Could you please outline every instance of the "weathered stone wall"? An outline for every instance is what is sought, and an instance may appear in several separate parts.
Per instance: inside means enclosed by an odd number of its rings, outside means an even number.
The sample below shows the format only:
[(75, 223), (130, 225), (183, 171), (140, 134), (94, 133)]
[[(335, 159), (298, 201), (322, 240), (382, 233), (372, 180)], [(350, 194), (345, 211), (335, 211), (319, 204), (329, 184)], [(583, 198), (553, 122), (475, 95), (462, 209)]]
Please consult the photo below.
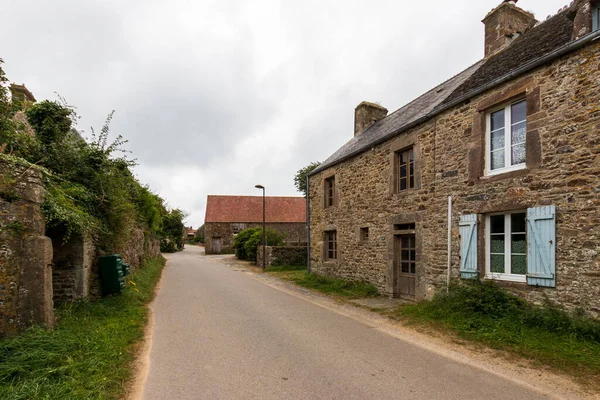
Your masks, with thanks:
[[(234, 237), (233, 224), (229, 223), (205, 223), (205, 248), (206, 254), (215, 254), (213, 247), (213, 238), (221, 237), (221, 254), (233, 253), (233, 243)], [(296, 245), (306, 243), (306, 223), (266, 223), (267, 229), (273, 229), (285, 235), (285, 244), (290, 245)], [(245, 229), (257, 227), (262, 227), (262, 223), (245, 223)]]
[[(295, 266), (307, 266), (307, 246), (266, 246), (265, 250), (266, 260), (265, 266), (280, 266), (284, 265)], [(262, 266), (262, 246), (259, 246), (257, 250), (257, 261), (255, 265)]]
[(8, 158), (0, 158), (0, 336), (12, 335), (34, 324), (53, 326), (52, 277), (51, 273), (52, 245), (50, 239), (44, 236), (45, 222), (40, 209), (45, 193), (42, 184), (40, 171), (33, 167), (26, 166)]
[[(368, 151), (311, 177), (309, 190), (311, 213), (311, 267), (317, 272), (354, 280), (367, 280), (389, 295), (395, 295), (393, 284), (393, 248), (394, 224), (414, 223), (417, 243), (416, 299), (427, 297), (446, 282), (447, 256), (447, 196), (453, 197), (452, 244), (452, 278), (458, 278), (460, 248), (458, 226), (459, 215), (475, 213), (481, 215), (494, 212), (518, 210), (544, 205), (555, 205), (557, 210), (556, 288), (537, 288), (521, 284), (505, 284), (517, 293), (539, 303), (546, 299), (569, 308), (582, 308), (592, 313), (600, 312), (600, 59), (600, 44), (596, 43), (448, 110), (423, 124)], [(483, 176), (485, 117), (490, 108), (519, 97), (527, 98), (527, 169), (491, 177)], [(415, 189), (400, 193), (393, 193), (393, 153), (413, 145), (415, 149), (417, 181)], [(339, 255), (335, 262), (323, 262), (324, 231), (337, 229)], [(337, 207), (323, 208), (324, 180), (334, 174), (339, 197)], [(479, 224), (479, 265), (483, 268), (485, 250), (483, 224)], [(361, 227), (369, 227), (369, 241), (360, 241)]]

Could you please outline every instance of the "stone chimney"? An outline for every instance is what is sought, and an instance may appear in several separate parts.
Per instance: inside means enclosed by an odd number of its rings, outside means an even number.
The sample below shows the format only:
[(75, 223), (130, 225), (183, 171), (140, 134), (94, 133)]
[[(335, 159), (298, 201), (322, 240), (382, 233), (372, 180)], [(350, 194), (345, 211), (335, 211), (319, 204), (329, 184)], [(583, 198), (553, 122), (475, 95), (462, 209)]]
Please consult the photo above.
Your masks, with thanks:
[(571, 6), (568, 15), (574, 22), (573, 40), (576, 40), (592, 32), (594, 28), (593, 25), (593, 13), (596, 6), (600, 5), (600, 0), (576, 0)]
[(355, 129), (354, 136), (357, 136), (364, 132), (371, 124), (377, 121), (382, 119), (387, 116), (388, 110), (380, 105), (373, 103), (362, 101), (355, 109)]
[(485, 26), (485, 58), (488, 58), (507, 48), (512, 42), (516, 38), (534, 26), (537, 22), (534, 15), (516, 6), (517, 0), (503, 0), (505, 1), (489, 13), (482, 21)]

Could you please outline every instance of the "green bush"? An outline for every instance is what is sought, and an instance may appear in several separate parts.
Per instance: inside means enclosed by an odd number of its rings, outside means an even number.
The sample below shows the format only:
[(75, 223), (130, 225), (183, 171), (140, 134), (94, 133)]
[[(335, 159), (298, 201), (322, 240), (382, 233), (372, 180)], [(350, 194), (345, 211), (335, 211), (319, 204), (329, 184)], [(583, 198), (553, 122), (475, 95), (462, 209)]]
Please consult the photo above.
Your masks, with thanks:
[[(233, 246), (235, 250), (236, 257), (243, 260), (256, 261), (257, 257), (256, 251), (258, 246), (262, 244), (262, 228), (249, 228), (238, 233), (234, 240)], [(281, 246), (284, 242), (285, 235), (282, 234), (272, 229), (267, 228), (266, 235), (267, 246)]]

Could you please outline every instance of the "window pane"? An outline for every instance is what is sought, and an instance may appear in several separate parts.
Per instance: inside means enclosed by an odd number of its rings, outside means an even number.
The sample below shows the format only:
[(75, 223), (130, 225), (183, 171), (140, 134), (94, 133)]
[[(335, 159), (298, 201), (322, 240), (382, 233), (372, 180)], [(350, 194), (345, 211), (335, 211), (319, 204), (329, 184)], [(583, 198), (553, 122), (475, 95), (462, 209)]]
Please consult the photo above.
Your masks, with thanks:
[(527, 252), (527, 248), (526, 235), (524, 234), (514, 234), (512, 235), (511, 246), (511, 251), (514, 255), (515, 253), (526, 254)]
[(512, 233), (525, 233), (526, 231), (526, 214), (524, 213), (520, 213), (518, 214), (512, 214), (511, 217), (511, 225)]
[(504, 148), (505, 144), (505, 135), (504, 130), (500, 130), (491, 133), (491, 151), (502, 149)]
[(526, 256), (524, 255), (513, 255), (511, 259), (511, 273), (514, 274), (525, 275), (527, 271), (526, 268)]
[(407, 250), (402, 250), (401, 255), (401, 260), (404, 261), (408, 261), (409, 259), (409, 251)]
[(491, 131), (495, 131), (499, 129), (504, 128), (505, 124), (505, 112), (504, 110), (500, 110), (491, 114)]
[(512, 151), (511, 164), (513, 165), (524, 164), (526, 161), (526, 147), (525, 143), (524, 143), (512, 147)]
[(410, 248), (414, 248), (416, 247), (415, 244), (416, 240), (415, 236), (410, 236), (409, 239)]
[(411, 149), (409, 153), (409, 157), (411, 162), (414, 161), (414, 151)]
[(505, 253), (505, 240), (504, 235), (492, 235), (490, 238), (490, 252), (493, 253), (498, 253), (502, 254)]
[(404, 165), (407, 164), (406, 153), (407, 152), (401, 152), (399, 155), (400, 165)]
[(416, 257), (416, 252), (415, 250), (411, 250), (410, 253), (410, 259), (411, 261), (415, 261)]
[(495, 215), (490, 217), (491, 230), (490, 231), (492, 234), (497, 233), (504, 233), (504, 215)]
[(414, 177), (412, 174), (410, 177), (410, 186), (408, 187), (413, 188), (414, 188)]
[(408, 273), (409, 271), (409, 263), (407, 262), (402, 262), (402, 272), (404, 273)]
[(523, 143), (525, 143), (526, 139), (526, 122), (521, 122), (511, 127), (512, 137), (511, 135), (512, 145)]
[(512, 105), (511, 108), (511, 116), (512, 120), (511, 123), (515, 123), (523, 121), (526, 119), (526, 101), (522, 101), (520, 102)]
[(504, 150), (500, 150), (491, 153), (491, 169), (493, 170), (501, 168), (504, 168), (505, 164), (505, 152)]
[(505, 267), (504, 263), (505, 257), (503, 254), (497, 255), (492, 254), (491, 257), (490, 261), (491, 267), (491, 272), (494, 273), (504, 273), (505, 271)]
[(402, 248), (406, 248), (405, 249), (410, 247), (409, 245), (410, 239), (409, 241), (409, 237), (405, 236), (403, 236), (401, 240), (402, 242), (401, 241)]
[(410, 273), (415, 274), (416, 272), (416, 265), (415, 263), (411, 263), (410, 266)]
[(401, 178), (400, 181), (400, 190), (405, 190), (407, 189), (407, 185), (406, 178)]
[(402, 165), (400, 168), (400, 177), (402, 178), (406, 177), (407, 173), (407, 169), (406, 165)]

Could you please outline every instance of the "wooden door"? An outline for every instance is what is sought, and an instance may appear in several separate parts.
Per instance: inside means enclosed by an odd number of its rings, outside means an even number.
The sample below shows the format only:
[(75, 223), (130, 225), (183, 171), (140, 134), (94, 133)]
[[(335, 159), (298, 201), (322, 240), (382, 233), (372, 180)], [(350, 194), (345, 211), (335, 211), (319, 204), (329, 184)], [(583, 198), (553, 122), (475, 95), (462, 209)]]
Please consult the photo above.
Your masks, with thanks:
[(214, 253), (221, 253), (221, 247), (222, 241), (221, 237), (213, 237), (212, 242), (212, 249)]
[(395, 236), (394, 245), (394, 250), (395, 278), (396, 289), (399, 296), (415, 296), (416, 274), (416, 240), (414, 234), (408, 234)]

